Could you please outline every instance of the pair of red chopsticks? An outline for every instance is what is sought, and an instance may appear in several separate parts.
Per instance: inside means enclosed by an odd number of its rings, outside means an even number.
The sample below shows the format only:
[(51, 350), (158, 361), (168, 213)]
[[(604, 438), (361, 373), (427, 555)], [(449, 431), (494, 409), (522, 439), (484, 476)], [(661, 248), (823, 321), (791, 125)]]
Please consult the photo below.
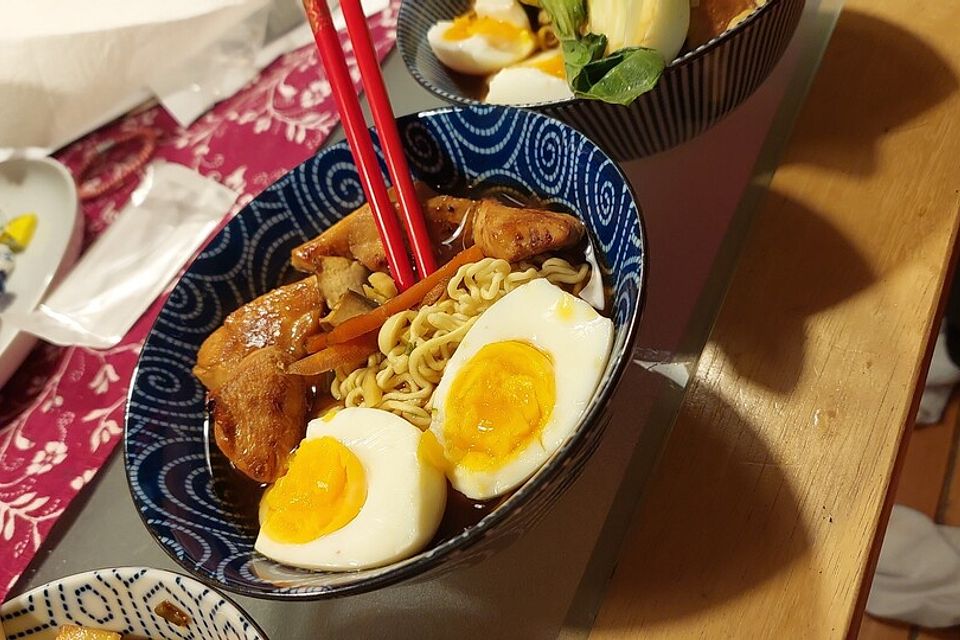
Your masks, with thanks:
[[(326, 0), (302, 0), (316, 41), (322, 63), (329, 79), (365, 195), (372, 209), (391, 272), (400, 290), (406, 289), (418, 279), (409, 262), (402, 233), (385, 185), (375, 152), (345, 60)], [(400, 212), (409, 237), (417, 269), (421, 278), (433, 272), (436, 268), (424, 220), (404, 154), (393, 113), (367, 26), (360, 0), (341, 0), (340, 4), (384, 154), (391, 179), (397, 193)]]

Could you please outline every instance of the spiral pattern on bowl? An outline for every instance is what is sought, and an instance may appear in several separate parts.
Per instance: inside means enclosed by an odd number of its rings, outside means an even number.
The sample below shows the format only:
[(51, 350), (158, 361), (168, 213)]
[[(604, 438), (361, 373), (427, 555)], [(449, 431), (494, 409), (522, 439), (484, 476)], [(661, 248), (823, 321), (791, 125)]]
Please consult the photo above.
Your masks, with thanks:
[(310, 573), (281, 566), (256, 554), (252, 548), (256, 533), (256, 516), (243, 510), (237, 496), (226, 494), (221, 475), (228, 467), (209, 440), (203, 390), (191, 371), (200, 343), (235, 308), (285, 281), (290, 271), (284, 257), (294, 247), (341, 219), (362, 202), (363, 194), (344, 142), (325, 148), (256, 197), (205, 248), (174, 289), (144, 345), (127, 408), (124, 460), (134, 502), (147, 528), (169, 554), (187, 570), (234, 591), (259, 597), (322, 598), (373, 590), (395, 582), (476, 562), (521, 533), (560, 495), (589, 456), (602, 432), (602, 414), (629, 355), (642, 301), (646, 251), (641, 220), (630, 186), (616, 165), (590, 141), (566, 125), (530, 111), (499, 107), (442, 110), (400, 118), (398, 124), (414, 174), (431, 186), (447, 191), (498, 190), (542, 200), (583, 218), (614, 297), (615, 338), (612, 357), (581, 427), (556, 456), (502, 506), (490, 512), (478, 525), (411, 558), (387, 567), (345, 574)]

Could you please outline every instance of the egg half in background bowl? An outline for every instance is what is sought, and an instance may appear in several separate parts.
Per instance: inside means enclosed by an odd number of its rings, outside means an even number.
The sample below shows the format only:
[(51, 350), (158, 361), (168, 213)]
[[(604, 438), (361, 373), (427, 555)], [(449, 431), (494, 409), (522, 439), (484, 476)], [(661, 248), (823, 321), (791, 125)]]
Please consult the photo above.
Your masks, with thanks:
[[(785, 51), (799, 21), (806, 0), (766, 0), (754, 9), (733, 17), (727, 30), (691, 49), (681, 49), (683, 22), (661, 12), (650, 19), (646, 46), (661, 48), (669, 61), (655, 86), (625, 107), (595, 99), (575, 98), (557, 72), (563, 73), (556, 50), (540, 59), (521, 56), (526, 38), (488, 25), (505, 23), (506, 16), (514, 13), (512, 0), (403, 0), (398, 17), (397, 44), (408, 70), (418, 82), (437, 97), (454, 104), (473, 105), (486, 101), (530, 108), (559, 119), (581, 131), (618, 161), (635, 159), (670, 149), (704, 132), (750, 96), (768, 76)], [(511, 48), (511, 64), (488, 81), (476, 74), (484, 67), (497, 67), (503, 59), (492, 54)], [(527, 8), (529, 31), (535, 28), (536, 10)], [(475, 16), (473, 29), (454, 18), (467, 15)], [(630, 4), (654, 7), (658, 0), (631, 0)], [(693, 5), (708, 2), (735, 4), (727, 0), (694, 0)], [(592, 0), (599, 6), (605, 6), (604, 0)], [(611, 35), (611, 47), (619, 36)], [(690, 30), (700, 30), (693, 21)]]
[[(324, 231), (365, 201), (347, 144), (331, 144), (258, 195), (206, 247), (172, 291), (143, 347), (127, 405), (124, 460), (131, 495), (146, 527), (170, 556), (200, 579), (248, 596), (285, 599), (320, 599), (365, 592), (406, 580), (431, 576), (480, 561), (530, 528), (572, 482), (594, 451), (609, 419), (609, 401), (629, 359), (642, 307), (646, 269), (646, 249), (641, 215), (631, 188), (617, 164), (579, 131), (533, 111), (493, 105), (435, 110), (398, 118), (398, 125), (414, 177), (439, 193), (506, 198), (572, 214), (583, 222), (598, 265), (607, 303), (603, 318), (588, 306), (528, 284), (515, 288), (481, 315), (456, 369), (444, 370), (447, 387), (462, 389), (471, 378), (471, 365), (488, 356), (487, 345), (496, 345), (495, 362), (517, 361), (509, 342), (533, 344), (553, 361), (557, 392), (572, 379), (580, 391), (563, 398), (537, 438), (519, 436), (526, 465), (492, 479), (482, 460), (455, 458), (461, 469), (444, 469), (457, 488), (449, 489), (442, 523), (434, 536), (440, 499), (430, 487), (446, 480), (417, 462), (426, 433), (438, 432), (437, 445), (451, 452), (454, 443), (438, 441), (457, 432), (455, 426), (427, 430), (422, 438), (394, 430), (395, 442), (376, 444), (390, 415), (378, 410), (345, 409), (312, 421), (288, 468), (289, 488), (275, 482), (262, 499), (234, 482), (235, 474), (213, 440), (207, 417), (206, 392), (192, 371), (200, 346), (234, 309), (291, 280), (290, 251)], [(304, 461), (337, 457), (342, 463), (344, 483), (365, 486), (366, 499), (343, 498), (328, 515), (331, 522), (350, 521), (327, 537), (297, 530), (295, 512), (281, 513), (297, 490), (298, 456)], [(575, 374), (561, 366), (566, 324), (593, 328), (588, 371)], [(559, 320), (496, 322), (498, 304), (507, 318), (517, 315), (512, 305), (537, 300)], [(366, 471), (384, 448), (406, 452), (375, 468), (398, 480), (385, 488), (371, 472), (362, 483), (351, 483), (358, 463)], [(493, 498), (467, 525), (448, 518), (455, 499), (474, 507), (462, 494)], [(389, 536), (396, 546), (388, 548), (365, 526), (346, 536), (349, 526), (386, 519), (400, 523)], [(391, 500), (412, 506), (403, 515), (389, 516)], [(386, 506), (368, 516), (363, 511), (372, 501)], [(282, 517), (275, 527), (268, 525), (271, 507)], [(525, 451), (542, 440), (547, 455)], [(366, 435), (344, 427), (345, 423), (371, 429)], [(479, 322), (493, 310), (491, 327)], [(487, 447), (496, 457), (498, 442)]]

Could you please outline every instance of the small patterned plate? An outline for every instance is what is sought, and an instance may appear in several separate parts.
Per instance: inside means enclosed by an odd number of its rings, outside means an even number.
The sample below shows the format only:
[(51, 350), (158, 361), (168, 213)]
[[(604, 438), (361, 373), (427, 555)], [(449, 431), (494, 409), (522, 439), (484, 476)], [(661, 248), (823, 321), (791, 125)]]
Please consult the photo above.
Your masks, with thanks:
[[(128, 567), (96, 570), (71, 576), (46, 584), (9, 601), (0, 608), (0, 623), (7, 639), (53, 640), (60, 625), (70, 624), (127, 634), (150, 640), (267, 640), (267, 636), (238, 606), (218, 592), (188, 577), (167, 571), (149, 568)], [(185, 626), (174, 625), (155, 611), (164, 600), (174, 605), (190, 618)]]

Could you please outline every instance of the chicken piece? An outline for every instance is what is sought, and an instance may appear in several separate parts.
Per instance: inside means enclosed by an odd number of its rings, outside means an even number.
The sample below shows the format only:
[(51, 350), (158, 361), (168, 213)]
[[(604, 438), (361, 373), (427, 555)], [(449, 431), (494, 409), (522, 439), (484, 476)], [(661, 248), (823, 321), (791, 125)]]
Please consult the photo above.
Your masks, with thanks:
[(744, 19), (758, 7), (763, 5), (764, 0), (699, 0), (698, 4), (691, 4), (690, 20), (687, 38), (687, 47), (693, 49), (702, 45), (723, 33)]
[(169, 600), (164, 599), (154, 607), (154, 612), (159, 616), (171, 624), (180, 627), (189, 627), (191, 620), (190, 616), (185, 611)]
[(284, 373), (283, 367), (290, 360), (279, 347), (272, 346), (257, 350), (247, 356), (231, 370), (229, 376), (220, 387), (211, 393), (212, 407), (211, 414), (216, 444), (237, 469), (255, 481), (271, 483), (285, 473), (289, 455), (304, 436), (308, 406), (306, 385), (303, 378)]
[[(474, 200), (443, 195), (430, 197), (422, 201), (424, 218), (438, 262), (443, 264), (458, 252), (477, 242), (487, 256), (516, 261), (541, 253), (572, 246), (584, 237), (584, 225), (574, 216), (537, 209), (513, 207), (490, 199)], [(357, 210), (316, 238), (294, 249), (291, 260), (295, 268), (310, 272), (321, 269), (323, 257), (333, 255), (354, 258), (373, 271), (386, 271), (386, 258), (370, 210), (365, 206)]]
[(347, 258), (336, 256), (320, 256), (319, 261), (319, 268), (317, 272), (317, 280), (320, 293), (328, 308), (333, 308), (336, 303), (341, 300), (348, 291), (360, 293), (370, 274), (369, 270), (359, 262)]
[(212, 333), (204, 342), (198, 352), (194, 373), (209, 390), (217, 389), (229, 375), (230, 370), (253, 351), (268, 346), (275, 345), (295, 359), (303, 353), (303, 341), (318, 330), (318, 319), (324, 309), (316, 278), (309, 277), (297, 282), (277, 288), (255, 299), (228, 315), (222, 326)]
[(294, 268), (301, 271), (311, 273), (322, 268), (322, 258), (328, 256), (336, 256), (355, 259), (370, 271), (385, 271), (387, 267), (386, 259), (370, 207), (365, 204), (336, 223), (317, 237), (295, 248), (291, 253), (291, 263)]
[[(487, 256), (515, 261), (545, 252), (574, 245), (583, 238), (585, 230), (581, 221), (573, 216), (534, 208), (519, 208), (490, 199), (474, 200), (441, 195), (430, 198), (424, 205), (424, 212), (428, 228), (435, 247), (445, 246), (450, 253), (439, 261), (446, 262), (453, 255), (475, 244), (479, 244)], [(506, 241), (507, 235), (513, 238), (511, 242)]]
[(393, 279), (389, 274), (382, 272), (373, 272), (368, 279), (368, 283), (363, 286), (363, 295), (373, 302), (379, 305), (398, 295), (398, 290)]
[(440, 195), (428, 199), (423, 205), (423, 210), (425, 221), (437, 261), (442, 264), (448, 262), (456, 253), (473, 245), (473, 221), (475, 212), (479, 204), (477, 200)]
[[(291, 254), (291, 264), (295, 269), (309, 273), (317, 272), (321, 267), (321, 258), (325, 256), (337, 256), (354, 259), (371, 271), (387, 271), (387, 262), (370, 205), (365, 204), (349, 214), (318, 236), (294, 248)], [(415, 186), (418, 200), (423, 204), (434, 194), (431, 189), (422, 183), (416, 181)], [(391, 201), (396, 202), (395, 191), (391, 187), (388, 191)]]
[(490, 200), (481, 200), (477, 209), (473, 223), (473, 240), (487, 256), (515, 262), (543, 253), (575, 245), (584, 237), (585, 229), (581, 221), (571, 215), (541, 210), (515, 208)]
[(377, 307), (375, 303), (364, 296), (352, 290), (348, 290), (343, 295), (339, 301), (334, 305), (331, 312), (326, 316), (320, 318), (320, 328), (327, 331), (337, 326), (354, 317), (365, 314)]

